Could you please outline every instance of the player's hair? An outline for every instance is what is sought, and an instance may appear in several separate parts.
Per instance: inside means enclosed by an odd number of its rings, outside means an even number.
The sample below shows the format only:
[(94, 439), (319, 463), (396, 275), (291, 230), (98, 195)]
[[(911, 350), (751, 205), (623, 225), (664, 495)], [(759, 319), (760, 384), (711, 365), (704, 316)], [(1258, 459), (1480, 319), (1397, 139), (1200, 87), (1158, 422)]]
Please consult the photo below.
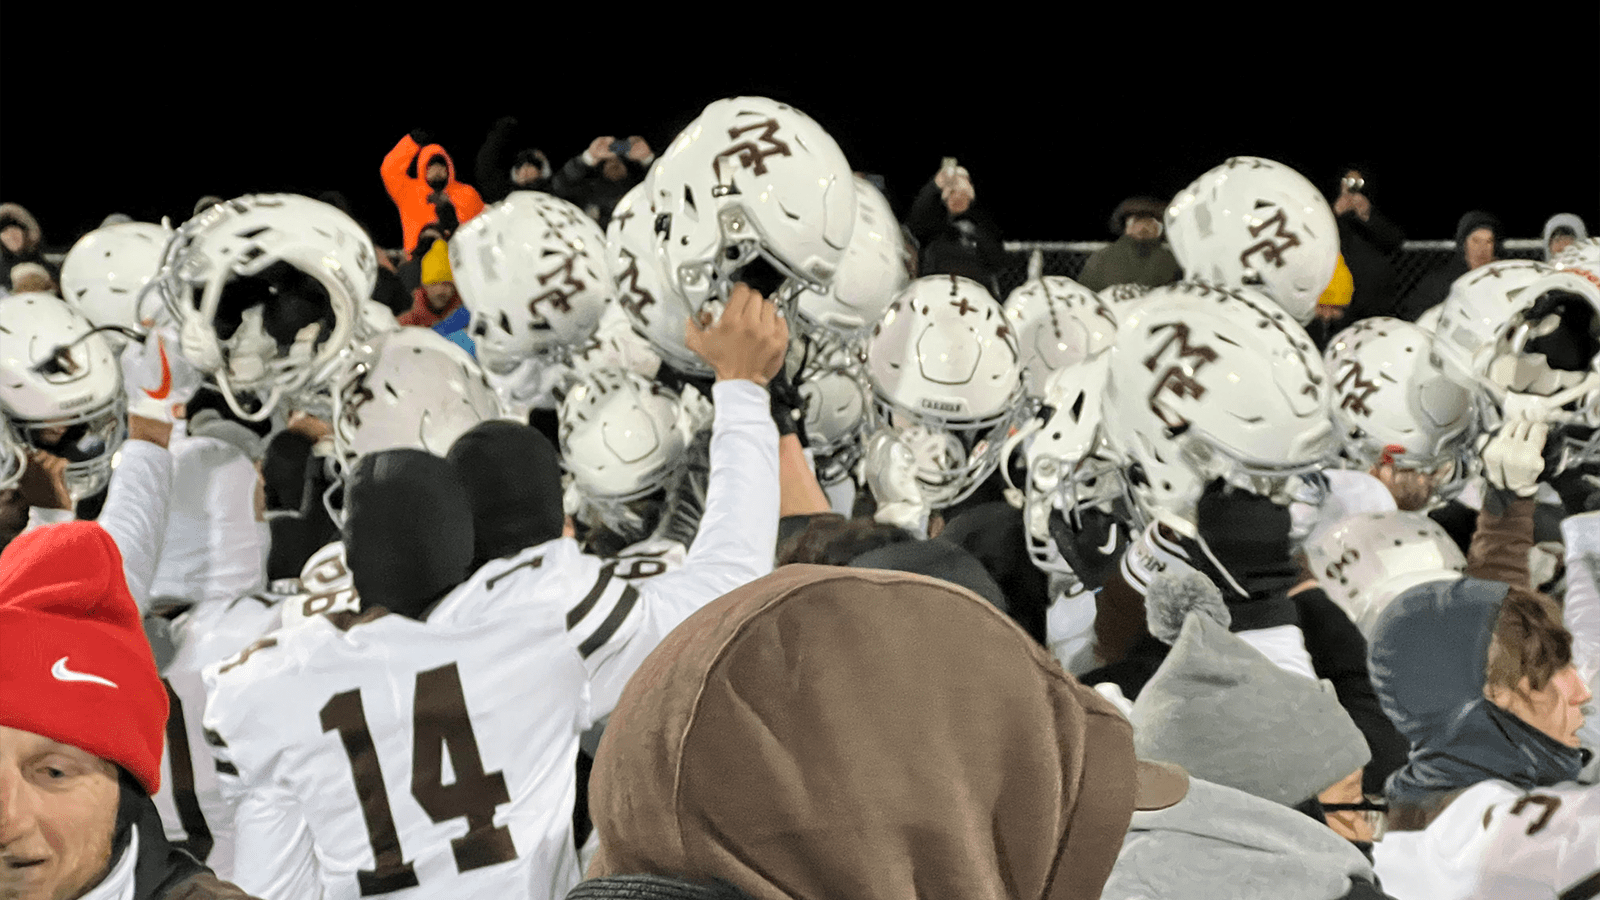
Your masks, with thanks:
[(1572, 635), (1563, 624), (1559, 607), (1548, 597), (1520, 587), (1511, 586), (1503, 603), (1489, 648), (1485, 676), (1485, 693), (1498, 688), (1522, 695), (1521, 683), (1525, 677), (1532, 691), (1542, 690), (1557, 673), (1572, 662)]
[(867, 552), (891, 545), (915, 540), (915, 536), (901, 527), (879, 523), (871, 519), (847, 519), (833, 515), (820, 515), (813, 518), (805, 529), (780, 550), (778, 565), (794, 563), (847, 566), (851, 560)]

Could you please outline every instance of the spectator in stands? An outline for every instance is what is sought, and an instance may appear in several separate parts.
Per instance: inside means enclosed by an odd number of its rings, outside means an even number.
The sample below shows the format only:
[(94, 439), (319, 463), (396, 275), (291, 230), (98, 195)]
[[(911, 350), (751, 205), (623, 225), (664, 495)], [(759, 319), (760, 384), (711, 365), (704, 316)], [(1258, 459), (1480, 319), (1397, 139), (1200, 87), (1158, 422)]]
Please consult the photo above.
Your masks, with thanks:
[(435, 240), (420, 258), (421, 285), (415, 291), (411, 309), (397, 317), (400, 324), (406, 326), (435, 327), (462, 308), (462, 299), (455, 286), (448, 256), (448, 244), (442, 240)]
[(568, 897), (750, 897), (758, 900), (851, 898), (1099, 897), (1135, 809), (1174, 808), (1190, 786), (1182, 770), (1137, 761), (1129, 723), (1104, 699), (1065, 674), (1044, 649), (971, 591), (920, 576), (870, 570), (788, 566), (720, 597), (682, 623), (643, 664), (623, 691), (596, 757), (589, 803), (601, 844), (586, 881)]
[(1161, 243), (1163, 228), (1162, 220), (1165, 204), (1153, 197), (1140, 196), (1126, 199), (1117, 206), (1109, 222), (1109, 228), (1117, 238), (1113, 243), (1090, 254), (1077, 280), (1090, 290), (1098, 291), (1115, 284), (1140, 284), (1150, 288), (1177, 282), (1182, 276), (1182, 270), (1171, 251)]
[(40, 263), (29, 261), (13, 266), (10, 273), (10, 289), (12, 293), (41, 292), (50, 293), (59, 295), (58, 286), (48, 270)]
[(0, 558), (0, 736), (0, 895), (9, 898), (134, 898), (148, 900), (249, 900), (246, 894), (168, 843), (152, 797), (160, 784), (169, 692), (162, 682), (139, 613), (123, 576), (121, 555), (109, 534), (95, 523), (73, 522), (40, 528), (12, 542)]
[(1394, 315), (1399, 318), (1414, 322), (1424, 313), (1444, 300), (1456, 279), (1470, 271), (1503, 257), (1504, 230), (1500, 220), (1490, 213), (1478, 209), (1464, 214), (1459, 221), (1455, 236), (1457, 253), (1452, 259), (1426, 274), (1401, 303)]
[(45, 259), (42, 243), (42, 232), (36, 219), (26, 208), (14, 203), (0, 204), (0, 285), (11, 285), (11, 269), (16, 265), (29, 262), (37, 263), (45, 268), (53, 281), (59, 279), (59, 269)]
[[(478, 190), (485, 203), (494, 203), (504, 199), (515, 190), (529, 190), (551, 192), (551, 166), (543, 151), (523, 141), (516, 140), (519, 123), (516, 118), (508, 116), (500, 118), (491, 129), (477, 155), (474, 172)], [(521, 149), (513, 150), (518, 144), (524, 145)]]
[(1405, 239), (1403, 232), (1373, 203), (1374, 185), (1370, 167), (1365, 165), (1351, 165), (1343, 170), (1332, 206), (1338, 222), (1341, 252), (1354, 284), (1354, 293), (1339, 325), (1345, 327), (1364, 318), (1392, 315), (1398, 302), (1398, 276), (1392, 261), (1393, 255), (1399, 252)]
[(649, 145), (642, 137), (635, 135), (622, 141), (610, 136), (596, 137), (582, 154), (567, 161), (551, 180), (551, 192), (581, 208), (604, 228), (608, 224), (612, 211), (624, 195), (643, 180), (655, 156)]
[(1545, 259), (1549, 260), (1574, 242), (1584, 240), (1588, 237), (1586, 226), (1579, 216), (1569, 213), (1560, 213), (1551, 217), (1546, 221), (1542, 230), (1542, 243), (1545, 253)]
[(950, 159), (919, 192), (904, 223), (920, 247), (918, 275), (951, 274), (967, 277), (982, 284), (999, 298), (997, 276), (1005, 261), (1000, 231), (994, 220), (976, 199), (975, 190), (968, 171)]
[(446, 238), (462, 223), (469, 220), (483, 210), (484, 202), (474, 188), (457, 180), (453, 162), (443, 147), (430, 142), (426, 133), (418, 128), (402, 138), (383, 160), (380, 171), (385, 187), (400, 213), (405, 250), (412, 258), (418, 254), (421, 230), (430, 223), (438, 223)]

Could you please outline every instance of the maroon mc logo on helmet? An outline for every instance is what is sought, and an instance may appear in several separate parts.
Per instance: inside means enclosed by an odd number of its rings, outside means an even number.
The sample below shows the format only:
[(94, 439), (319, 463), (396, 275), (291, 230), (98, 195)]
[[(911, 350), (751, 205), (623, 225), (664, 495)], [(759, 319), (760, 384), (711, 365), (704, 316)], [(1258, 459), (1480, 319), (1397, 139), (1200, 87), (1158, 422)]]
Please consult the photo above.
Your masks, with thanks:
[(1149, 331), (1152, 336), (1163, 330), (1170, 330), (1172, 334), (1143, 362), (1146, 369), (1154, 373), (1170, 349), (1176, 348), (1176, 354), (1161, 373), (1148, 398), (1151, 410), (1170, 428), (1178, 428), (1188, 424), (1188, 420), (1163, 404), (1160, 397), (1164, 393), (1170, 393), (1178, 398), (1201, 398), (1206, 392), (1206, 387), (1195, 378), (1203, 368), (1218, 358), (1217, 352), (1210, 346), (1190, 344), (1190, 328), (1182, 322), (1170, 322), (1155, 326)]
[(779, 124), (776, 119), (768, 118), (763, 121), (737, 128), (729, 128), (728, 137), (736, 140), (741, 136), (758, 129), (762, 132), (753, 139), (741, 141), (718, 154), (713, 161), (713, 169), (718, 181), (723, 181), (721, 165), (724, 158), (735, 156), (742, 167), (751, 170), (754, 175), (764, 175), (768, 171), (764, 161), (767, 157), (776, 155), (791, 156), (791, 150), (788, 143), (777, 138), (776, 133)]

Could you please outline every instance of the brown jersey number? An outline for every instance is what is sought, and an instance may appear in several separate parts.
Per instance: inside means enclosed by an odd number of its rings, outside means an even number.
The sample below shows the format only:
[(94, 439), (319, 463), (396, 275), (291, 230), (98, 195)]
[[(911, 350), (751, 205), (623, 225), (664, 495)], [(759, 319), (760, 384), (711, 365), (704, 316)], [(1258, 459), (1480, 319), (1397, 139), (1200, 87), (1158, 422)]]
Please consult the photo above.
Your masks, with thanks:
[[(462, 872), (518, 859), (509, 828), (492, 824), (496, 807), (511, 800), (503, 772), (486, 773), (469, 717), (457, 666), (453, 663), (417, 674), (414, 698), (412, 796), (435, 823), (461, 818), (468, 820), (468, 833), (450, 842), (458, 871)], [(368, 726), (359, 688), (334, 695), (320, 712), (324, 732), (338, 731), (348, 758), (375, 860), (374, 868), (357, 872), (361, 896), (380, 895), (419, 885), (412, 862), (405, 860), (380, 766)], [(454, 773), (453, 783), (444, 783), (443, 754), (447, 748)]]

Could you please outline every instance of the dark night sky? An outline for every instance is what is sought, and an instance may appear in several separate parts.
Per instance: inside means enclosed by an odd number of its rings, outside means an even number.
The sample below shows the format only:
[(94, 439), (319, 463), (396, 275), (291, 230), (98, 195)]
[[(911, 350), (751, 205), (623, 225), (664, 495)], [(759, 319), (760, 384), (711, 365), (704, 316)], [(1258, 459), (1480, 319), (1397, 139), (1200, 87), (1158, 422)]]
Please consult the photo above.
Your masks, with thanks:
[[(1449, 237), (1461, 212), (1485, 207), (1505, 219), (1511, 236), (1533, 236), (1550, 213), (1571, 210), (1600, 227), (1600, 10), (1593, 5), (1558, 29), (1546, 21), (1495, 24), (1493, 37), (1460, 38), (1418, 22), (1373, 19), (1355, 12), (1283, 33), (1215, 24), (1199, 13), (1151, 35), (1142, 9), (1087, 33), (1085, 22), (1017, 15), (1011, 22), (918, 24), (900, 37), (820, 14), (741, 40), (729, 36), (749, 6), (662, 23), (637, 21), (615, 41), (602, 40), (605, 15), (568, 22), (536, 18), (540, 40), (522, 22), (497, 39), (497, 19), (437, 41), (397, 26), (307, 25), (311, 11), (264, 6), (280, 34), (188, 36), (194, 16), (100, 18), (89, 35), (69, 22), (82, 8), (43, 12), (7, 4), (0, 26), (10, 33), (72, 33), (72, 42), (7, 40), (0, 108), (0, 199), (24, 203), (43, 221), (47, 242), (62, 247), (111, 211), (180, 220), (203, 194), (342, 189), (382, 244), (398, 244), (398, 223), (376, 172), (382, 156), (409, 128), (425, 127), (450, 150), (465, 173), (488, 127), (501, 114), (517, 115), (558, 166), (597, 134), (642, 133), (658, 151), (707, 101), (739, 93), (766, 94), (804, 109), (832, 132), (856, 168), (883, 173), (900, 208), (948, 154), (960, 158), (1009, 239), (1103, 240), (1108, 212), (1122, 197), (1139, 192), (1166, 197), (1230, 154), (1262, 155), (1288, 163), (1325, 188), (1347, 159), (1366, 159), (1377, 174), (1375, 200), (1414, 238)], [(19, 88), (18, 71), (43, 73), (38, 90)], [(1554, 43), (1571, 41), (1566, 64)]]

